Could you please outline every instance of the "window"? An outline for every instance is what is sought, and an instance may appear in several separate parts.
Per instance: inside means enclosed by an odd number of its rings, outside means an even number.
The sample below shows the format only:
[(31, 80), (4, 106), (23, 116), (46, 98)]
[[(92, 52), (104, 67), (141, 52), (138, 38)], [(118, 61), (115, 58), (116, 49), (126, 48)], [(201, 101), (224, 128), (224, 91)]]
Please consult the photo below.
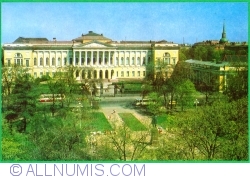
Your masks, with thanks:
[(132, 76), (135, 77), (135, 71), (132, 71)]
[(146, 63), (146, 59), (147, 58), (143, 57), (143, 61), (142, 64), (145, 65)]
[(37, 78), (37, 72), (34, 72), (34, 77)]
[(41, 56), (40, 61), (40, 66), (44, 65), (43, 64), (43, 58)]
[(110, 58), (110, 62), (112, 66), (113, 64), (113, 58)]
[(135, 65), (135, 59), (136, 58), (132, 57), (132, 65)]
[(121, 57), (121, 65), (124, 65), (124, 59), (125, 58)]
[(29, 59), (26, 59), (26, 67), (29, 67)]
[(127, 77), (129, 77), (129, 71), (127, 71)]
[(40, 72), (40, 77), (44, 76), (43, 75), (43, 72)]
[(124, 77), (124, 71), (121, 71), (121, 77)]
[(64, 61), (64, 65), (67, 65), (67, 58), (65, 56)]
[(138, 71), (137, 74), (138, 77), (140, 77), (140, 71)]
[(59, 56), (58, 61), (58, 66), (61, 66), (61, 58)]
[(49, 66), (49, 58), (47, 56), (46, 61), (46, 66)]
[(75, 58), (75, 65), (78, 65), (79, 61), (78, 58)]
[(84, 62), (84, 60), (86, 59), (82, 58), (81, 59), (81, 65), (84, 65), (85, 60)]
[(143, 71), (143, 75), (145, 78), (146, 73), (147, 72)]
[(164, 64), (170, 64), (170, 54), (169, 53), (165, 53), (164, 56)]
[(22, 65), (22, 59), (16, 59), (16, 65), (20, 65), (18, 66)]
[(52, 61), (52, 66), (55, 66), (55, 58), (53, 56)]
[(34, 58), (34, 66), (37, 66), (37, 58)]
[(175, 66), (176, 62), (176, 59), (174, 57), (173, 59), (173, 63)]
[(20, 53), (16, 53), (15, 56), (15, 64), (17, 65), (21, 65), (19, 66), (23, 65), (23, 63), (22, 54)]
[(137, 65), (140, 65), (140, 57), (138, 57), (137, 60)]
[(127, 57), (126, 60), (126, 65), (129, 65), (129, 57)]
[(7, 59), (7, 66), (10, 67), (11, 65), (11, 59)]

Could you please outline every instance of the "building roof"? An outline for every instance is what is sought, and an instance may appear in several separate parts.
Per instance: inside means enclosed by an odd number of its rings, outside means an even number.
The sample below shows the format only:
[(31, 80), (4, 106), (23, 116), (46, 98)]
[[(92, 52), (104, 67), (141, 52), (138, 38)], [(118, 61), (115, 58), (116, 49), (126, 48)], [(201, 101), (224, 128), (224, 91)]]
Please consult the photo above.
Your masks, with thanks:
[(30, 43), (28, 44), (33, 43), (44, 43), (48, 42), (48, 39), (46, 38), (28, 38), (20, 37), (16, 39), (13, 43)]
[(103, 36), (103, 34), (99, 34), (92, 32), (94, 31), (89, 31), (89, 33), (84, 35), (83, 33), (82, 36), (74, 39), (72, 40), (76, 42), (81, 42), (85, 40), (92, 40), (90, 41), (95, 40), (101, 40), (101, 41), (103, 40), (108, 41), (112, 41), (112, 40), (108, 38)]
[(226, 61), (218, 63), (210, 61), (203, 61), (191, 59), (189, 59), (184, 62), (186, 62), (192, 64), (202, 65), (211, 66), (224, 67), (222, 66), (228, 65), (228, 62), (224, 62)]

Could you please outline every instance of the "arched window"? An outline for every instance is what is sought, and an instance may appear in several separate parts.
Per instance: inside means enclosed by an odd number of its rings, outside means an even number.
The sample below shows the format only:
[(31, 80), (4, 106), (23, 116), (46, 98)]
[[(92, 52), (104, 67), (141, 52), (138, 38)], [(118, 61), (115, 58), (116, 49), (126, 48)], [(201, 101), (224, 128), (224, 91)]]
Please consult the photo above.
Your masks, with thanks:
[(129, 65), (129, 57), (127, 57), (126, 60), (126, 65)]
[(49, 66), (49, 58), (47, 56), (46, 61), (46, 66)]
[(132, 57), (132, 65), (135, 65), (135, 59), (136, 58)]
[(43, 66), (43, 58), (41, 56), (40, 61), (39, 63), (41, 63), (38, 65)]
[(164, 53), (164, 58), (163, 56), (164, 61), (164, 64), (170, 64), (170, 54), (168, 53)]
[(58, 61), (58, 66), (61, 66), (61, 58), (59, 56)]
[(138, 57), (137, 60), (137, 65), (140, 65), (140, 57)]
[(17, 65), (22, 66), (23, 64), (23, 57), (21, 53), (16, 53), (14, 57), (15, 63)]
[(35, 56), (34, 61), (34, 66), (38, 65), (37, 64), (37, 58)]

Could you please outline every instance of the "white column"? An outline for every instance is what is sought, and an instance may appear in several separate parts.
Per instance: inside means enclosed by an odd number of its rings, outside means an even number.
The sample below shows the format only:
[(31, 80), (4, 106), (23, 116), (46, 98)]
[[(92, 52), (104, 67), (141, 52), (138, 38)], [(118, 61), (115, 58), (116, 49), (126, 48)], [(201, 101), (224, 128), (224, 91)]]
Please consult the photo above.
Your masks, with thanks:
[(47, 52), (49, 53), (49, 57), (48, 55), (49, 61), (49, 67), (51, 67), (51, 51)]
[(114, 62), (114, 66), (117, 66), (116, 61), (116, 51), (114, 51), (114, 57), (113, 57), (114, 59), (113, 64)]
[(129, 51), (129, 66), (133, 65), (131, 63), (132, 60), (131, 59), (131, 51)]
[(99, 63), (99, 49), (97, 52), (97, 65), (101, 65)]
[(142, 64), (143, 59), (142, 56), (142, 51), (140, 51), (140, 67)]
[[(87, 51), (85, 51), (85, 66), (87, 66)], [(86, 77), (85, 76), (85, 78), (86, 78)]]
[(110, 67), (110, 51), (108, 51), (108, 64)]
[(93, 51), (91, 51), (91, 64), (93, 67)]
[(75, 49), (73, 52), (73, 66), (75, 66)]
[(67, 51), (67, 52), (66, 65), (68, 65), (69, 61), (69, 51)]
[(99, 70), (96, 69), (96, 79), (97, 79), (101, 78), (99, 76)]
[[(43, 66), (47, 65), (46, 64), (45, 52), (43, 50), (42, 54), (43, 52)], [(21, 62), (20, 61), (20, 63), (21, 63)], [(23, 63), (24, 63), (24, 62), (23, 61)]]
[(55, 67), (59, 66), (58, 65), (58, 60), (57, 57), (58, 59), (57, 51), (55, 51)]
[(83, 65), (82, 64), (82, 62), (81, 53), (82, 51), (79, 51), (79, 66)]
[(103, 57), (102, 61), (104, 62), (102, 62), (104, 66), (105, 62), (105, 51), (103, 51), (103, 56), (102, 59)]
[(135, 51), (135, 64), (137, 67), (137, 51)]
[(120, 65), (120, 51), (118, 51), (118, 64), (116, 65)]

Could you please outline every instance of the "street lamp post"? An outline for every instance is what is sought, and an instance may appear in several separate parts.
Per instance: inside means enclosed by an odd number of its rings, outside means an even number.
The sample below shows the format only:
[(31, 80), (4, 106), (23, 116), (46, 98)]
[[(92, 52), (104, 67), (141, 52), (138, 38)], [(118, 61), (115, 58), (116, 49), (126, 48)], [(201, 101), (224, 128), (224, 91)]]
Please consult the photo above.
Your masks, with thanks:
[(197, 108), (197, 106), (199, 103), (200, 102), (196, 99), (194, 102), (196, 106), (196, 110)]

